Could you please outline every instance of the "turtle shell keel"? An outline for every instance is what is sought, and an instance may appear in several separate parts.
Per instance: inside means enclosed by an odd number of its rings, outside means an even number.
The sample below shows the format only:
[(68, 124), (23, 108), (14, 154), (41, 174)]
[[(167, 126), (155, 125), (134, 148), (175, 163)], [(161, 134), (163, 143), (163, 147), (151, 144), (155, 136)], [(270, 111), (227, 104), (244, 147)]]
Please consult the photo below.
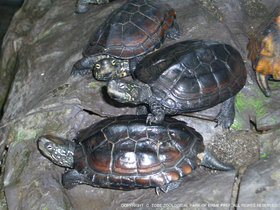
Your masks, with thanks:
[(253, 35), (251, 37), (249, 42), (248, 47), (249, 52), (248, 57), (252, 62), (253, 69), (256, 71), (257, 81), (261, 89), (266, 96), (271, 96), (269, 85), (268, 87), (268, 78), (272, 78), (275, 80), (280, 80), (280, 6), (276, 8), (267, 22), (259, 27), (258, 31)]
[(159, 125), (147, 125), (145, 122), (145, 117), (127, 116), (121, 116), (123, 117), (111, 118), (102, 121), (80, 132), (76, 139), (77, 146), (75, 151), (74, 160), (74, 171), (63, 174), (63, 183), (65, 187), (70, 188), (80, 183), (88, 184), (96, 187), (100, 187), (131, 190), (129, 189), (156, 187), (168, 186), (168, 184), (181, 178), (195, 169), (199, 161), (197, 154), (204, 151), (203, 140), (202, 136), (192, 128), (188, 127), (185, 123), (174, 119), (167, 119)]

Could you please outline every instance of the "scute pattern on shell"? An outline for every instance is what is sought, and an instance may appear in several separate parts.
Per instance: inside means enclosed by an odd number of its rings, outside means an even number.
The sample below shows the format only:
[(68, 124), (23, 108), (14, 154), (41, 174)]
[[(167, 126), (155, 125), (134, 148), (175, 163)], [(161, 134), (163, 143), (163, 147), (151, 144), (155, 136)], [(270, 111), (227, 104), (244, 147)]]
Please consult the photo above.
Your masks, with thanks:
[(252, 35), (249, 42), (248, 47), (249, 52), (248, 57), (252, 62), (253, 68), (258, 72), (264, 75), (271, 75), (276, 80), (280, 80), (280, 5), (274, 11), (269, 19), (269, 21), (259, 27), (256, 34)]
[(156, 48), (160, 47), (165, 38), (164, 31), (172, 27), (176, 18), (175, 12), (168, 4), (164, 4), (156, 0), (129, 0), (120, 8), (114, 11), (104, 23), (99, 28), (98, 32), (93, 35), (90, 40), (89, 43), (83, 53), (86, 56), (105, 53), (115, 57), (128, 59), (136, 57), (152, 51)]
[(246, 79), (246, 69), (241, 55), (232, 47), (224, 43), (213, 41), (190, 40), (177, 43), (168, 47), (159, 50), (147, 56), (138, 64), (134, 73), (135, 78), (149, 85), (158, 101), (162, 101), (162, 105), (168, 109), (188, 111), (196, 111), (211, 107), (228, 99), (235, 95), (245, 85)]
[(195, 168), (198, 160), (196, 155), (204, 150), (203, 139), (201, 135), (192, 128), (188, 127), (184, 122), (173, 119), (166, 119), (161, 125), (147, 125), (145, 116), (120, 116), (102, 121), (80, 132), (77, 137), (76, 142), (83, 146), (76, 148), (74, 167), (80, 174), (85, 174), (87, 182), (94, 186), (122, 189), (130, 189), (150, 187), (157, 187), (175, 181), (189, 173)]

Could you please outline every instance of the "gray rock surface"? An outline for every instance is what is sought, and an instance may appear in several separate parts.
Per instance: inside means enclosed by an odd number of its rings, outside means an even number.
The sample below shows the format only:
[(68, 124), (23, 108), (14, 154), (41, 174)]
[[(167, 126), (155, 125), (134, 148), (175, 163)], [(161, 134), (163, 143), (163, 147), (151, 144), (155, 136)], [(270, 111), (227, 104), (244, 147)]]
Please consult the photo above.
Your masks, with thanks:
[[(120, 209), (133, 207), (134, 204), (143, 204), (142, 209), (148, 209), (148, 205), (155, 204), (157, 209), (175, 207), (187, 207), (211, 209), (215, 203), (225, 209), (234, 206), (232, 195), (238, 195), (238, 203), (242, 201), (241, 195), (233, 187), (238, 171), (219, 173), (201, 169), (186, 177), (179, 188), (166, 194), (156, 196), (153, 189), (132, 191), (128, 192), (94, 188), (87, 186), (78, 186), (71, 190), (65, 190), (61, 185), (60, 175), (64, 171), (39, 154), (34, 141), (38, 136), (48, 133), (72, 140), (77, 131), (108, 116), (135, 113), (135, 108), (113, 103), (105, 94), (104, 83), (95, 80), (90, 76), (72, 78), (70, 74), (72, 66), (81, 56), (81, 52), (91, 35), (97, 27), (111, 12), (122, 5), (125, 0), (118, 0), (108, 5), (91, 5), (88, 13), (80, 15), (74, 13), (75, 1), (61, 0), (26, 0), (14, 17), (3, 43), (3, 54), (0, 61), (0, 80), (8, 83), (0, 83), (6, 92), (14, 77), (5, 105), (0, 127), (0, 154), (1, 160), (0, 209), (92, 209), (92, 207), (107, 209)], [(236, 47), (243, 56), (249, 75), (246, 87), (236, 96), (236, 118), (230, 132), (226, 133), (219, 127), (215, 128), (214, 120), (219, 111), (219, 106), (188, 116), (177, 116), (202, 134), (207, 145), (214, 145), (213, 149), (219, 157), (239, 167), (250, 164), (258, 159), (259, 144), (262, 157), (267, 156), (268, 160), (253, 165), (243, 176), (240, 187), (250, 185), (249, 180), (267, 183), (271, 174), (279, 183), (277, 168), (273, 169), (279, 162), (269, 154), (279, 153), (280, 97), (280, 87), (278, 82), (271, 83), (273, 94), (271, 98), (265, 98), (257, 87), (251, 65), (247, 58), (246, 46), (248, 42), (248, 37), (255, 29), (279, 3), (277, 0), (260, 1), (252, 0), (175, 0), (171, 1), (161, 0), (169, 3), (176, 9), (182, 37), (178, 40), (164, 42), (164, 46), (183, 40), (199, 38), (223, 41)], [(270, 189), (269, 193), (278, 193), (279, 185)], [(262, 175), (255, 178), (250, 173), (255, 170)], [(258, 197), (252, 197), (252, 202), (258, 202)], [(253, 189), (243, 188), (245, 194)], [(266, 170), (272, 173), (261, 173)]]
[(265, 209), (280, 209), (280, 166), (279, 153), (273, 155), (263, 159), (257, 163), (253, 164), (252, 166), (248, 168), (244, 176), (240, 186), (239, 197), (238, 202), (238, 206), (248, 209), (254, 209), (258, 208)]

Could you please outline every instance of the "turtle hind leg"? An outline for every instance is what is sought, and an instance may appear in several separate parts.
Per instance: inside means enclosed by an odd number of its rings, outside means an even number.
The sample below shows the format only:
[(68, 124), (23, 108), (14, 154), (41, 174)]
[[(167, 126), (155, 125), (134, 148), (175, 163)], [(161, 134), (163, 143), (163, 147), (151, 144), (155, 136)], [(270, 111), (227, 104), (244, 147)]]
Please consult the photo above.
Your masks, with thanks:
[(216, 118), (217, 122), (217, 126), (220, 125), (223, 127), (221, 128), (230, 128), (230, 127), (233, 123), (235, 115), (235, 110), (234, 106), (235, 102), (235, 97), (232, 97), (227, 100), (223, 102), (221, 109), (217, 117)]
[(71, 73), (72, 76), (80, 75), (84, 75), (87, 74), (92, 73), (92, 71), (94, 63), (93, 59), (89, 57), (85, 57), (87, 58), (83, 58), (77, 61), (73, 66)]
[(74, 187), (79, 184), (88, 184), (88, 183), (85, 179), (85, 177), (76, 170), (67, 170), (62, 176), (62, 184), (66, 189), (70, 189)]
[(169, 39), (176, 39), (180, 37), (180, 33), (179, 26), (175, 21), (173, 25), (173, 26), (165, 31), (165, 36)]
[(156, 194), (158, 195), (160, 194), (160, 190), (165, 193), (166, 193), (175, 189), (179, 187), (182, 182), (182, 179), (181, 179), (174, 181), (170, 183), (163, 185), (159, 187), (156, 187)]

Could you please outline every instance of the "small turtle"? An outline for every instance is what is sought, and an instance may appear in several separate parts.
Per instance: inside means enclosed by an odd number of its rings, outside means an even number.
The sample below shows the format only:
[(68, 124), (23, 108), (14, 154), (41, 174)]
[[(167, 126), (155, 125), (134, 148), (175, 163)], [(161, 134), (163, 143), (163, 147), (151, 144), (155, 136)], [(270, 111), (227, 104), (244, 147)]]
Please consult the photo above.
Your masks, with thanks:
[(78, 0), (77, 3), (76, 7), (76, 11), (74, 12), (79, 13), (83, 13), (87, 12), (89, 8), (89, 4), (91, 3), (92, 4), (105, 4), (110, 2), (113, 0)]
[(134, 69), (137, 62), (146, 54), (160, 47), (166, 37), (173, 39), (177, 38), (179, 35), (179, 29), (178, 25), (175, 21), (176, 17), (175, 11), (167, 4), (165, 4), (157, 0), (130, 0), (118, 9), (114, 11), (92, 36), (87, 46), (83, 52), (83, 58), (77, 61), (74, 65), (71, 74), (74, 75), (80, 74), (81, 75), (92, 72), (97, 80), (108, 80), (114, 78), (118, 78), (130, 75), (130, 69)]
[(280, 5), (274, 11), (269, 19), (269, 21), (262, 25), (260, 27), (255, 35), (251, 36), (248, 46), (249, 53), (248, 58), (252, 61), (252, 65), (256, 72), (256, 77), (260, 88), (266, 97), (270, 97), (271, 93), (268, 83), (268, 79), (275, 80), (280, 80)]
[(148, 116), (147, 121), (155, 123), (161, 122), (164, 118), (165, 114), (178, 114), (188, 112), (200, 111), (214, 106), (220, 103), (224, 102), (220, 112), (217, 117), (218, 125), (222, 125), (223, 128), (229, 128), (233, 123), (235, 114), (234, 105), (234, 97), (242, 88), (245, 84), (246, 80), (246, 71), (244, 63), (238, 51), (229, 45), (221, 42), (197, 40), (191, 40), (187, 41), (183, 41), (159, 50), (145, 57), (137, 66), (134, 72), (135, 81), (126, 81), (119, 79), (109, 81), (107, 85), (107, 92), (110, 97), (122, 103), (144, 104), (148, 104), (151, 112)]
[(179, 186), (182, 177), (188, 174), (199, 165), (220, 170), (230, 170), (234, 168), (226, 165), (212, 155), (210, 151), (204, 148), (202, 136), (192, 128), (188, 127), (184, 122), (173, 119), (167, 119), (159, 125), (147, 125), (145, 116), (126, 115), (103, 120), (79, 132), (74, 142), (51, 136), (45, 136), (39, 137), (37, 141), (38, 147), (42, 154), (58, 165), (64, 167), (71, 168), (62, 175), (62, 183), (65, 188), (69, 189), (79, 184), (87, 184), (95, 187), (99, 187), (128, 190), (155, 187), (158, 193), (160, 189), (166, 192)]

